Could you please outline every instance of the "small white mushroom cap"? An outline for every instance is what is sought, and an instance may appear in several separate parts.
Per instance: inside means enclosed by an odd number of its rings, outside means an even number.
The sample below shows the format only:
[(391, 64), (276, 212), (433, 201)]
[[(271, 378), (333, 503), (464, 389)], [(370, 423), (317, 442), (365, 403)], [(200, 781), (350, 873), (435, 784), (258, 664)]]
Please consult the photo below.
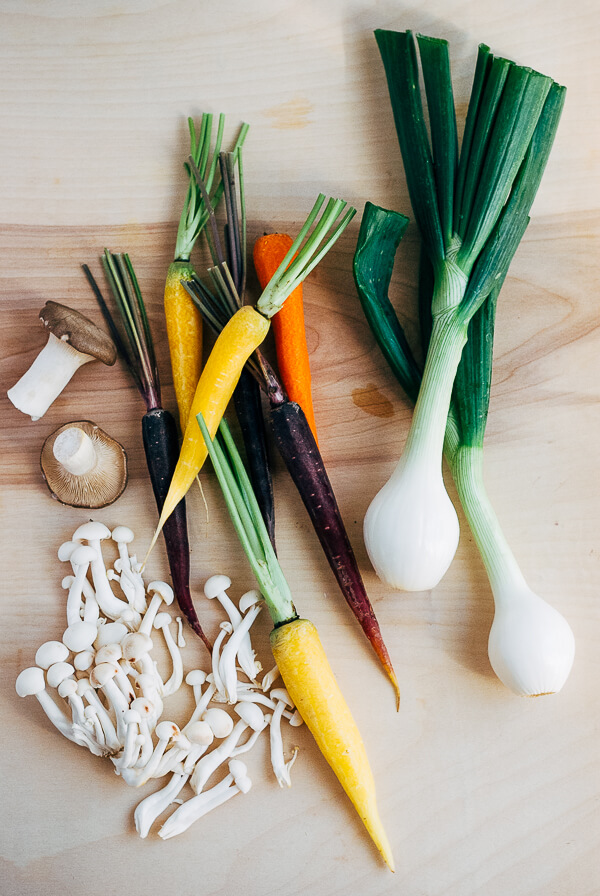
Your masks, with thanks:
[(74, 668), (72, 664), (65, 662), (58, 662), (50, 666), (47, 671), (47, 681), (49, 686), (56, 688), (67, 678), (74, 674)]
[(174, 593), (172, 588), (167, 583), (160, 581), (154, 581), (147, 586), (147, 590), (150, 595), (159, 594), (166, 605), (171, 605), (174, 600)]
[(151, 717), (155, 710), (154, 704), (146, 698), (142, 697), (138, 697), (133, 700), (129, 709), (136, 711), (139, 715), (141, 719), (147, 719)]
[(45, 682), (43, 670), (37, 666), (27, 668), (20, 673), (15, 684), (17, 694), (21, 697), (36, 695), (45, 689)]
[(66, 661), (69, 655), (69, 650), (65, 644), (59, 641), (53, 640), (46, 642), (39, 647), (35, 656), (35, 663), (42, 669), (47, 669), (55, 663)]
[(240, 612), (244, 613), (251, 607), (263, 599), (261, 592), (256, 589), (252, 589), (244, 594), (240, 597), (239, 606)]
[(78, 653), (74, 656), (73, 663), (74, 666), (77, 671), (87, 671), (93, 664), (95, 655), (93, 650), (85, 650)]
[(189, 685), (193, 687), (195, 685), (201, 685), (205, 683), (207, 679), (207, 674), (203, 670), (199, 669), (194, 669), (187, 673), (185, 678), (185, 682)]
[(136, 662), (142, 656), (150, 652), (153, 647), (152, 639), (147, 635), (141, 632), (134, 632), (127, 635), (122, 641), (121, 645), (123, 653), (123, 657), (131, 662)]
[(209, 746), (214, 741), (214, 733), (210, 725), (204, 720), (199, 720), (185, 727), (185, 735), (191, 743), (205, 746)]
[(155, 727), (155, 733), (158, 739), (162, 741), (167, 741), (179, 735), (180, 731), (179, 727), (173, 721), (162, 721)]
[(263, 713), (257, 704), (249, 702), (243, 702), (237, 704), (234, 708), (236, 712), (245, 723), (255, 731), (257, 731), (263, 728), (265, 723), (265, 718)]
[(93, 687), (100, 688), (107, 684), (107, 682), (113, 679), (118, 672), (117, 665), (106, 662), (95, 666), (90, 675), (90, 681)]
[(174, 621), (170, 614), (166, 612), (163, 612), (156, 615), (153, 625), (153, 627), (158, 630)]
[(232, 585), (231, 581), (226, 575), (216, 574), (209, 578), (204, 585), (204, 593), (207, 598), (211, 600), (226, 591)]
[(251, 788), (252, 782), (247, 773), (247, 766), (241, 760), (235, 759), (231, 759), (228, 765), (229, 771), (233, 778), (235, 785), (241, 793), (246, 794)]
[(121, 643), (125, 637), (130, 633), (127, 628), (122, 622), (110, 622), (101, 626), (98, 630), (97, 636), (94, 642), (94, 646), (98, 649), (108, 644), (115, 643)]
[(88, 545), (82, 544), (78, 544), (68, 558), (75, 567), (84, 566), (89, 564), (96, 560), (98, 557), (97, 551)]
[(140, 724), (142, 717), (139, 711), (131, 706), (124, 714), (123, 718), (125, 723), (128, 725), (133, 724)]
[(123, 652), (121, 644), (117, 643), (109, 643), (102, 646), (97, 652), (95, 658), (95, 663), (99, 664), (103, 662), (117, 663), (123, 656)]
[(67, 677), (59, 684), (57, 689), (60, 697), (65, 698), (71, 697), (78, 693), (78, 685), (76, 680), (72, 678)]
[(63, 641), (67, 648), (74, 653), (78, 653), (81, 651), (88, 650), (94, 642), (98, 634), (98, 630), (96, 626), (89, 622), (82, 621), (71, 624), (63, 634)]
[(228, 736), (233, 729), (233, 720), (226, 711), (217, 707), (214, 707), (207, 710), (204, 714), (203, 719), (210, 727), (215, 737), (220, 738), (224, 738)]
[(128, 544), (134, 540), (134, 532), (128, 527), (121, 525), (113, 528), (111, 535), (113, 541)]
[(72, 537), (72, 541), (101, 541), (111, 537), (111, 533), (107, 526), (97, 521), (90, 521), (78, 527)]
[(65, 562), (69, 560), (74, 550), (79, 547), (79, 543), (72, 541), (67, 541), (59, 546), (57, 554), (58, 558), (61, 562)]

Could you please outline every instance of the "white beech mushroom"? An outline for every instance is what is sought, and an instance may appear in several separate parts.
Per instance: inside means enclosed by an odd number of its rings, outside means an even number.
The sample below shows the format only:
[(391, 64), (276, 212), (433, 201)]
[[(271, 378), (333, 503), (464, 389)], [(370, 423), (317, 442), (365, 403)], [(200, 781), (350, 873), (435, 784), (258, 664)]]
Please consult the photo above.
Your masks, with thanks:
[(93, 643), (94, 647), (98, 650), (107, 645), (115, 643), (121, 644), (129, 633), (127, 628), (123, 623), (116, 621), (112, 621), (99, 626), (96, 638)]
[(69, 654), (69, 650), (63, 642), (55, 640), (51, 640), (44, 643), (39, 647), (35, 655), (35, 661), (36, 665), (43, 669), (47, 669), (55, 663), (67, 661)]
[(100, 725), (104, 733), (105, 742), (110, 752), (114, 753), (120, 750), (122, 745), (117, 735), (116, 729), (110, 716), (97, 694), (89, 679), (90, 678), (80, 678), (77, 683), (78, 692), (82, 697), (94, 711), (98, 719)]
[[(208, 600), (217, 599), (227, 614), (235, 631), (242, 621), (242, 614), (227, 594), (227, 590), (231, 585), (231, 581), (227, 576), (218, 574), (209, 578), (204, 585), (204, 593)], [(252, 647), (249, 635), (246, 631), (238, 650), (238, 660), (243, 672), (250, 680), (254, 680), (261, 670), (261, 664), (256, 660), (255, 653)]]
[(88, 545), (80, 544), (72, 552), (69, 558), (75, 573), (74, 579), (69, 589), (67, 599), (66, 612), (68, 626), (81, 620), (83, 584), (86, 579), (88, 570), (93, 560), (97, 560), (97, 553), (93, 548)]
[(91, 561), (91, 571), (97, 602), (103, 614), (112, 620), (118, 619), (122, 612), (129, 607), (128, 603), (117, 598), (114, 594), (110, 586), (102, 554), (101, 542), (111, 536), (110, 530), (103, 524), (96, 521), (91, 521), (80, 526), (73, 535), (73, 541), (86, 541), (97, 552), (97, 557)]
[(130, 708), (139, 713), (141, 720), (139, 723), (140, 735), (143, 739), (139, 742), (141, 748), (136, 760), (131, 764), (135, 767), (142, 767), (146, 765), (152, 753), (153, 748), (151, 732), (151, 726), (153, 727), (157, 716), (155, 707), (152, 701), (145, 697), (139, 697), (132, 701)]
[(134, 814), (134, 820), (137, 832), (141, 838), (146, 838), (154, 821), (174, 802), (185, 785), (189, 777), (189, 773), (173, 773), (167, 785), (144, 799), (136, 808)]
[(173, 620), (167, 612), (157, 614), (155, 618), (154, 623), (154, 629), (162, 631), (164, 639), (172, 661), (172, 673), (168, 679), (163, 683), (162, 692), (162, 696), (169, 696), (176, 692), (181, 686), (183, 679), (183, 663), (180, 651), (170, 631), (169, 626)]
[(274, 773), (280, 787), (291, 787), (290, 770), (295, 761), (298, 751), (295, 747), (291, 758), (287, 763), (284, 757), (283, 744), (281, 733), (281, 719), (283, 711), (286, 707), (293, 709), (294, 705), (286, 689), (280, 688), (271, 690), (270, 695), (277, 703), (270, 720), (270, 750), (271, 762)]
[(196, 687), (199, 688), (199, 694), (196, 700), (196, 705), (191, 717), (187, 724), (187, 726), (201, 719), (206, 711), (210, 701), (216, 693), (216, 686), (211, 672), (205, 678), (207, 685), (206, 690), (202, 693), (200, 689), (200, 685), (194, 685), (194, 693), (196, 693)]
[(228, 702), (227, 696), (225, 692), (224, 684), (219, 671), (220, 653), (221, 646), (225, 638), (233, 632), (233, 627), (229, 621), (225, 621), (220, 623), (220, 631), (215, 640), (213, 645), (212, 656), (212, 673), (213, 679), (216, 689), (216, 694), (214, 699), (219, 699), (223, 702)]
[(220, 655), (218, 668), (225, 695), (230, 703), (237, 703), (237, 678), (236, 661), (239, 657), (238, 651), (242, 645), (244, 637), (248, 634), (253, 623), (260, 612), (262, 607), (260, 603), (256, 603), (246, 612), (241, 621), (234, 629)]
[(124, 720), (124, 715), (130, 706), (127, 699), (118, 686), (114, 679), (118, 672), (117, 664), (111, 663), (102, 663), (95, 666), (90, 675), (90, 681), (93, 687), (103, 691), (109, 704), (116, 716), (117, 736), (120, 742), (123, 743), (125, 738), (126, 728)]
[(148, 594), (151, 595), (151, 600), (140, 625), (138, 631), (150, 636), (153, 628), (154, 620), (163, 602), (168, 606), (172, 604), (174, 600), (174, 594), (173, 590), (167, 583), (160, 581), (155, 581), (150, 583), (147, 587)]
[(79, 367), (96, 359), (111, 367), (116, 362), (117, 352), (113, 340), (90, 320), (75, 310), (56, 302), (48, 301), (38, 315), (48, 332), (48, 341), (29, 369), (7, 393), (10, 400), (17, 409), (30, 416), (33, 421), (40, 419), (65, 387)]
[(181, 833), (189, 828), (191, 824), (238, 793), (247, 793), (251, 789), (252, 783), (247, 774), (247, 768), (244, 763), (239, 760), (231, 760), (228, 765), (229, 773), (225, 778), (210, 790), (201, 793), (183, 803), (167, 820), (158, 833), (161, 839), (168, 839)]
[(21, 672), (16, 681), (16, 690), (19, 697), (35, 696), (52, 724), (69, 740), (82, 746), (87, 746), (82, 737), (74, 730), (72, 721), (57, 705), (45, 689), (44, 671), (38, 667), (29, 667)]
[(124, 714), (124, 720), (126, 727), (124, 744), (122, 753), (118, 756), (113, 758), (113, 763), (116, 769), (127, 768), (133, 764), (136, 743), (136, 739), (140, 733), (141, 714), (136, 710), (131, 708)]
[(86, 708), (81, 697), (78, 693), (76, 679), (66, 676), (58, 685), (57, 690), (60, 697), (67, 700), (72, 713), (73, 730), (80, 735), (85, 745), (93, 755), (105, 756), (108, 752), (105, 746), (105, 740), (102, 736), (102, 742), (96, 741), (93, 724), (86, 715)]
[(123, 776), (127, 783), (140, 786), (148, 781), (154, 774), (157, 770), (163, 755), (170, 741), (180, 734), (180, 729), (176, 724), (170, 721), (162, 721), (156, 726), (155, 733), (157, 738), (157, 742), (151, 755), (146, 765), (139, 769), (135, 769), (135, 775), (126, 774), (133, 770), (127, 769), (123, 769)]
[(264, 715), (256, 704), (251, 703), (237, 704), (235, 710), (239, 717), (231, 732), (219, 746), (201, 758), (197, 764), (190, 780), (191, 787), (197, 793), (201, 792), (209, 778), (220, 765), (231, 757), (245, 731), (250, 728), (257, 734), (263, 730), (266, 724), (266, 720)]
[(63, 634), (63, 641), (66, 646), (72, 653), (77, 654), (83, 651), (89, 651), (97, 636), (97, 628), (92, 623), (81, 620), (69, 625)]
[(94, 509), (103, 508), (115, 502), (123, 492), (127, 484), (127, 456), (124, 448), (113, 438), (91, 421), (84, 420), (64, 424), (46, 439), (41, 449), (40, 462), (43, 477), (53, 498), (65, 505)]

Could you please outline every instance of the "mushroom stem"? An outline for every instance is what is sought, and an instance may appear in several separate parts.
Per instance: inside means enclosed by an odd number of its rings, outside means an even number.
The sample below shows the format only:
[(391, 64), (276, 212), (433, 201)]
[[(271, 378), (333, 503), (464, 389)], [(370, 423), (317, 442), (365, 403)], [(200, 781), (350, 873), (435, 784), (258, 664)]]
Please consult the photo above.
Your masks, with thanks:
[(91, 471), (97, 464), (97, 454), (92, 440), (83, 430), (76, 426), (72, 426), (59, 434), (53, 444), (53, 453), (56, 460), (61, 465), (70, 473), (75, 476), (80, 476)]
[(225, 694), (230, 703), (237, 703), (237, 680), (236, 661), (239, 651), (250, 628), (261, 610), (261, 605), (256, 603), (245, 615), (239, 624), (234, 630), (222, 651), (219, 661), (219, 673), (222, 681)]
[(33, 421), (40, 419), (63, 390), (78, 369), (85, 364), (94, 360), (94, 356), (80, 352), (71, 346), (67, 341), (57, 338), (53, 333), (49, 333), (48, 341), (31, 366), (7, 394), (10, 400), (17, 409), (30, 416)]
[(175, 693), (181, 685), (183, 680), (183, 663), (180, 651), (171, 633), (169, 626), (172, 620), (168, 613), (161, 613), (156, 616), (154, 623), (154, 628), (162, 631), (172, 662), (172, 673), (168, 680), (163, 684), (162, 691), (162, 696), (168, 696)]
[(135, 809), (134, 818), (136, 829), (141, 838), (147, 837), (151, 827), (158, 816), (163, 813), (177, 797), (189, 778), (189, 774), (182, 774), (174, 773), (166, 786), (144, 799)]
[(252, 782), (248, 776), (246, 766), (240, 760), (232, 760), (229, 764), (230, 772), (222, 781), (210, 790), (199, 794), (183, 803), (167, 820), (158, 833), (161, 839), (168, 839), (188, 829), (191, 824), (238, 793), (246, 793), (250, 790)]

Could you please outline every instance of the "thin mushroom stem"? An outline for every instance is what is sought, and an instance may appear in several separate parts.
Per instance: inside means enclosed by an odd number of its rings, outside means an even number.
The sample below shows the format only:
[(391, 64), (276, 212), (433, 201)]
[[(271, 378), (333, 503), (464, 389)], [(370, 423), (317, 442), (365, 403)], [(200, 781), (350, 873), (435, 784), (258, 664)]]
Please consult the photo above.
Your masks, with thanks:
[(141, 838), (146, 838), (153, 823), (175, 800), (189, 779), (189, 773), (173, 773), (167, 785), (144, 799), (135, 809), (134, 818), (136, 829)]
[(241, 622), (233, 631), (222, 652), (219, 661), (219, 672), (223, 685), (224, 692), (229, 702), (233, 703), (237, 702), (237, 682), (236, 661), (239, 649), (245, 637), (262, 608), (262, 604), (256, 604), (246, 613)]

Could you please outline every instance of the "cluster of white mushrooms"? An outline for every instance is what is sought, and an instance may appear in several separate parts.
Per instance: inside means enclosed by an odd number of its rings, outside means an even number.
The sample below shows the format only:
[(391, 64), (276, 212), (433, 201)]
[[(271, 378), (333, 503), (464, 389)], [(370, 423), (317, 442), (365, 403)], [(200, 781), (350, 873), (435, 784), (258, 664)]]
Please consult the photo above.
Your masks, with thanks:
[[(257, 680), (262, 671), (250, 639), (250, 629), (262, 607), (260, 591), (248, 591), (236, 606), (226, 593), (232, 582), (224, 575), (214, 575), (205, 583), (205, 597), (219, 601), (227, 616), (214, 643), (211, 670), (192, 669), (185, 676), (181, 650), (185, 645), (180, 618), (175, 619), (163, 609), (173, 603), (174, 596), (169, 584), (157, 581), (145, 586), (136, 557), (129, 552), (135, 534), (125, 525), (112, 530), (95, 520), (78, 527), (71, 540), (59, 546), (59, 560), (70, 563), (73, 572), (61, 581), (67, 593), (67, 626), (61, 639), (42, 643), (35, 656), (36, 665), (22, 671), (15, 685), (19, 696), (35, 695), (53, 725), (69, 740), (111, 760), (118, 775), (130, 786), (138, 787), (153, 779), (168, 777), (166, 785), (143, 800), (135, 810), (135, 827), (142, 838), (147, 836), (154, 821), (175, 802), (178, 806), (157, 833), (165, 840), (186, 830), (193, 822), (238, 793), (247, 793), (252, 785), (245, 764), (236, 757), (253, 747), (262, 732), (269, 727), (271, 763), (279, 786), (290, 786), (290, 771), (298, 749), (286, 762), (281, 731), (283, 717), (293, 726), (303, 724), (284, 687), (272, 687), (280, 677), (276, 666)], [(165, 700), (185, 683), (193, 690), (194, 710), (183, 727), (163, 718)], [(154, 633), (160, 633), (170, 657), (170, 676), (164, 679), (152, 654)], [(111, 539), (118, 555), (112, 567), (106, 567), (101, 544)], [(205, 785), (225, 766), (228, 773), (208, 790)], [(194, 795), (183, 801), (178, 797), (187, 783)], [(114, 593), (114, 583), (118, 584), (121, 595)], [(175, 637), (170, 628), (175, 624), (178, 630)]]

